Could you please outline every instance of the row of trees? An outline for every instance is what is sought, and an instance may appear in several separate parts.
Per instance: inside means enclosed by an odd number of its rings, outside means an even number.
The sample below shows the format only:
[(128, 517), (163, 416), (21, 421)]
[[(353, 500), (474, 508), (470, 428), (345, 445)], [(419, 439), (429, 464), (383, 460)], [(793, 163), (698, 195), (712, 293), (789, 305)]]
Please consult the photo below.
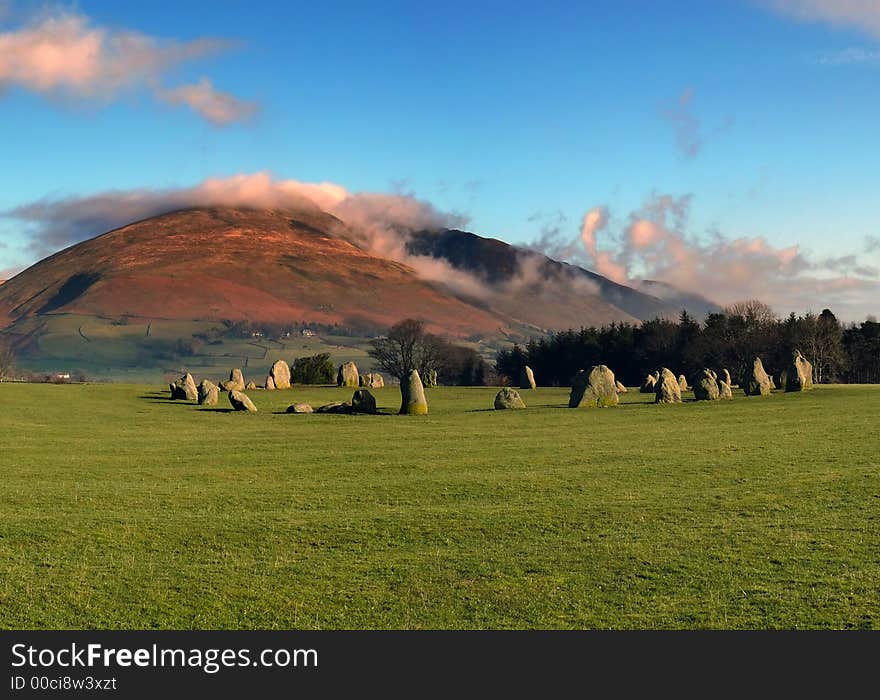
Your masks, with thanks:
[(800, 349), (814, 365), (814, 382), (880, 382), (880, 323), (869, 321), (845, 329), (830, 310), (778, 319), (768, 306), (758, 301), (748, 301), (728, 307), (721, 313), (710, 314), (702, 324), (683, 311), (678, 320), (654, 319), (637, 325), (613, 323), (602, 327), (558, 332), (497, 353), (496, 372), (517, 383), (525, 365), (530, 365), (541, 383), (566, 386), (578, 370), (598, 364), (607, 364), (626, 385), (639, 385), (648, 373), (660, 367), (667, 367), (677, 373), (690, 374), (703, 368), (728, 368), (736, 382), (756, 356), (761, 357), (767, 371), (774, 375), (787, 368), (793, 349)]
[(473, 349), (456, 345), (438, 336), (427, 332), (422, 321), (407, 319), (394, 325), (385, 336), (372, 341), (368, 354), (375, 362), (377, 369), (399, 379), (406, 377), (414, 368), (424, 377), (429, 371), (436, 371), (440, 384), (451, 385), (477, 386), (486, 384), (490, 371), (482, 357)]

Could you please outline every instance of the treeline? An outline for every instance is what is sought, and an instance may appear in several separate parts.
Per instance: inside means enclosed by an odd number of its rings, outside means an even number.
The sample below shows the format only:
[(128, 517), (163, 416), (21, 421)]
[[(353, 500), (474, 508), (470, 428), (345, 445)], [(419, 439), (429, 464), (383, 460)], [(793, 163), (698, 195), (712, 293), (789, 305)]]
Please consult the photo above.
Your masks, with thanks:
[(724, 312), (709, 314), (702, 324), (684, 311), (677, 321), (657, 318), (637, 325), (613, 323), (602, 327), (559, 332), (498, 352), (495, 370), (511, 382), (518, 382), (525, 364), (533, 369), (539, 384), (567, 386), (577, 371), (598, 364), (608, 365), (620, 381), (631, 386), (641, 384), (648, 373), (663, 366), (688, 376), (703, 368), (727, 368), (738, 383), (748, 363), (759, 356), (768, 372), (775, 375), (788, 367), (793, 349), (800, 349), (814, 365), (814, 382), (880, 383), (880, 324), (873, 320), (844, 327), (830, 310), (778, 319), (769, 307), (760, 302), (750, 301), (728, 307)]

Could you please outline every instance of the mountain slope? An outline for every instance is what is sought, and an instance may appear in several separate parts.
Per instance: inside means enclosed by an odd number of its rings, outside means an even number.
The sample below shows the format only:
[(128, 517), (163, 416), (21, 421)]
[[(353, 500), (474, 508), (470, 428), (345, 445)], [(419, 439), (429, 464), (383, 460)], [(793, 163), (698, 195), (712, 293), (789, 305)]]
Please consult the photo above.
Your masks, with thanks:
[[(358, 237), (339, 220), (320, 210), (289, 212), (214, 207), (176, 211), (122, 227), (60, 251), (0, 285), (0, 326), (27, 338), (35, 348), (42, 326), (34, 321), (72, 315), (113, 320), (124, 317), (149, 320), (240, 321), (292, 324), (302, 322), (356, 326), (380, 331), (404, 317), (424, 319), (432, 331), (456, 338), (524, 338), (542, 331), (678, 315), (681, 306), (613, 282), (591, 272), (499, 241), (456, 230), (414, 233), (408, 238), (408, 265), (372, 254), (355, 243)], [(423, 279), (417, 271), (423, 259), (448, 274), (446, 282)], [(475, 281), (466, 294), (452, 284), (451, 276), (463, 273)], [(701, 297), (684, 301), (702, 303)]]
[(213, 208), (178, 211), (126, 226), (66, 249), (29, 268), (0, 287), (0, 327), (29, 316), (62, 313), (85, 314), (113, 318), (126, 314), (146, 318), (233, 320), (334, 323), (369, 322), (382, 328), (406, 316), (430, 319), (432, 326), (456, 335), (497, 331), (508, 326), (507, 319), (462, 301), (420, 278), (407, 266), (371, 255), (332, 233), (341, 223), (324, 212), (297, 212), (294, 216), (284, 212)]
[[(708, 310), (719, 310), (715, 304), (697, 295), (675, 294), (672, 287), (658, 284), (638, 290), (619, 284), (588, 270), (555, 260), (536, 252), (512, 246), (499, 240), (481, 237), (472, 233), (451, 229), (442, 232), (421, 231), (411, 236), (407, 248), (412, 255), (421, 255), (446, 260), (455, 268), (475, 274), (506, 294), (495, 300), (494, 307), (545, 328), (562, 328), (596, 325), (613, 321), (636, 321), (662, 316), (677, 316), (684, 307), (701, 319)], [(666, 295), (654, 294), (655, 289)]]

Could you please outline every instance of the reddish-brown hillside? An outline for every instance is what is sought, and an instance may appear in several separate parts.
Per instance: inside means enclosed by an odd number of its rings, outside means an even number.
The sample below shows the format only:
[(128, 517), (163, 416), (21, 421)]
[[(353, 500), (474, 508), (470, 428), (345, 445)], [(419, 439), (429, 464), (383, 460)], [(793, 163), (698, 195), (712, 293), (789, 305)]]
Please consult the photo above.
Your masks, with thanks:
[(271, 321), (286, 322), (302, 320), (327, 324), (367, 321), (384, 327), (407, 316), (429, 320), (432, 327), (459, 336), (475, 333), (496, 333), (509, 324), (504, 317), (476, 307), (419, 278), (410, 267), (366, 253), (348, 241), (332, 234), (342, 224), (324, 212), (289, 212), (212, 208), (178, 211), (129, 225), (63, 250), (14, 277), (0, 288), (0, 327), (33, 314), (78, 313), (114, 318), (125, 314), (149, 318)]

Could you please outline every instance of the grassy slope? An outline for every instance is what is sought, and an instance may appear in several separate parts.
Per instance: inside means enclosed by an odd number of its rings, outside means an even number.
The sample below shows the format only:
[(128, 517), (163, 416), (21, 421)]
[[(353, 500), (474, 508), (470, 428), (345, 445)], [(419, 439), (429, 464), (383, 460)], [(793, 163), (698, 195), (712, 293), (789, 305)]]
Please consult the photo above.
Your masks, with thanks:
[(123, 326), (115, 325), (109, 319), (72, 314), (54, 314), (24, 321), (16, 328), (20, 334), (41, 327), (36, 355), (19, 357), (16, 365), (21, 369), (44, 372), (83, 371), (90, 377), (124, 382), (160, 381), (163, 374), (179, 365), (196, 374), (217, 379), (226, 378), (231, 367), (243, 367), (249, 379), (262, 384), (269, 366), (277, 359), (284, 359), (290, 363), (296, 358), (325, 352), (330, 353), (336, 365), (351, 360), (368, 368), (371, 362), (366, 355), (367, 339), (343, 337), (304, 337), (296, 335), (282, 341), (244, 338), (225, 338), (216, 345), (198, 344), (198, 354), (178, 361), (164, 360), (151, 357), (148, 343), (159, 341), (195, 341), (192, 334), (223, 326), (214, 322), (158, 320), (148, 323), (139, 318)]
[[(618, 409), (564, 410), (565, 390), (526, 391), (527, 412), (490, 412), (494, 389), (442, 389), (429, 391), (429, 417), (277, 415), (293, 399), (322, 403), (351, 395), (334, 387), (251, 393), (261, 412), (255, 415), (224, 413), (166, 401), (153, 387), (0, 385), (4, 410), (0, 416), (0, 626), (129, 628), (597, 627), (880, 627), (880, 388), (840, 387), (726, 403), (653, 406), (632, 392)], [(397, 389), (377, 390), (380, 407), (397, 408)]]

